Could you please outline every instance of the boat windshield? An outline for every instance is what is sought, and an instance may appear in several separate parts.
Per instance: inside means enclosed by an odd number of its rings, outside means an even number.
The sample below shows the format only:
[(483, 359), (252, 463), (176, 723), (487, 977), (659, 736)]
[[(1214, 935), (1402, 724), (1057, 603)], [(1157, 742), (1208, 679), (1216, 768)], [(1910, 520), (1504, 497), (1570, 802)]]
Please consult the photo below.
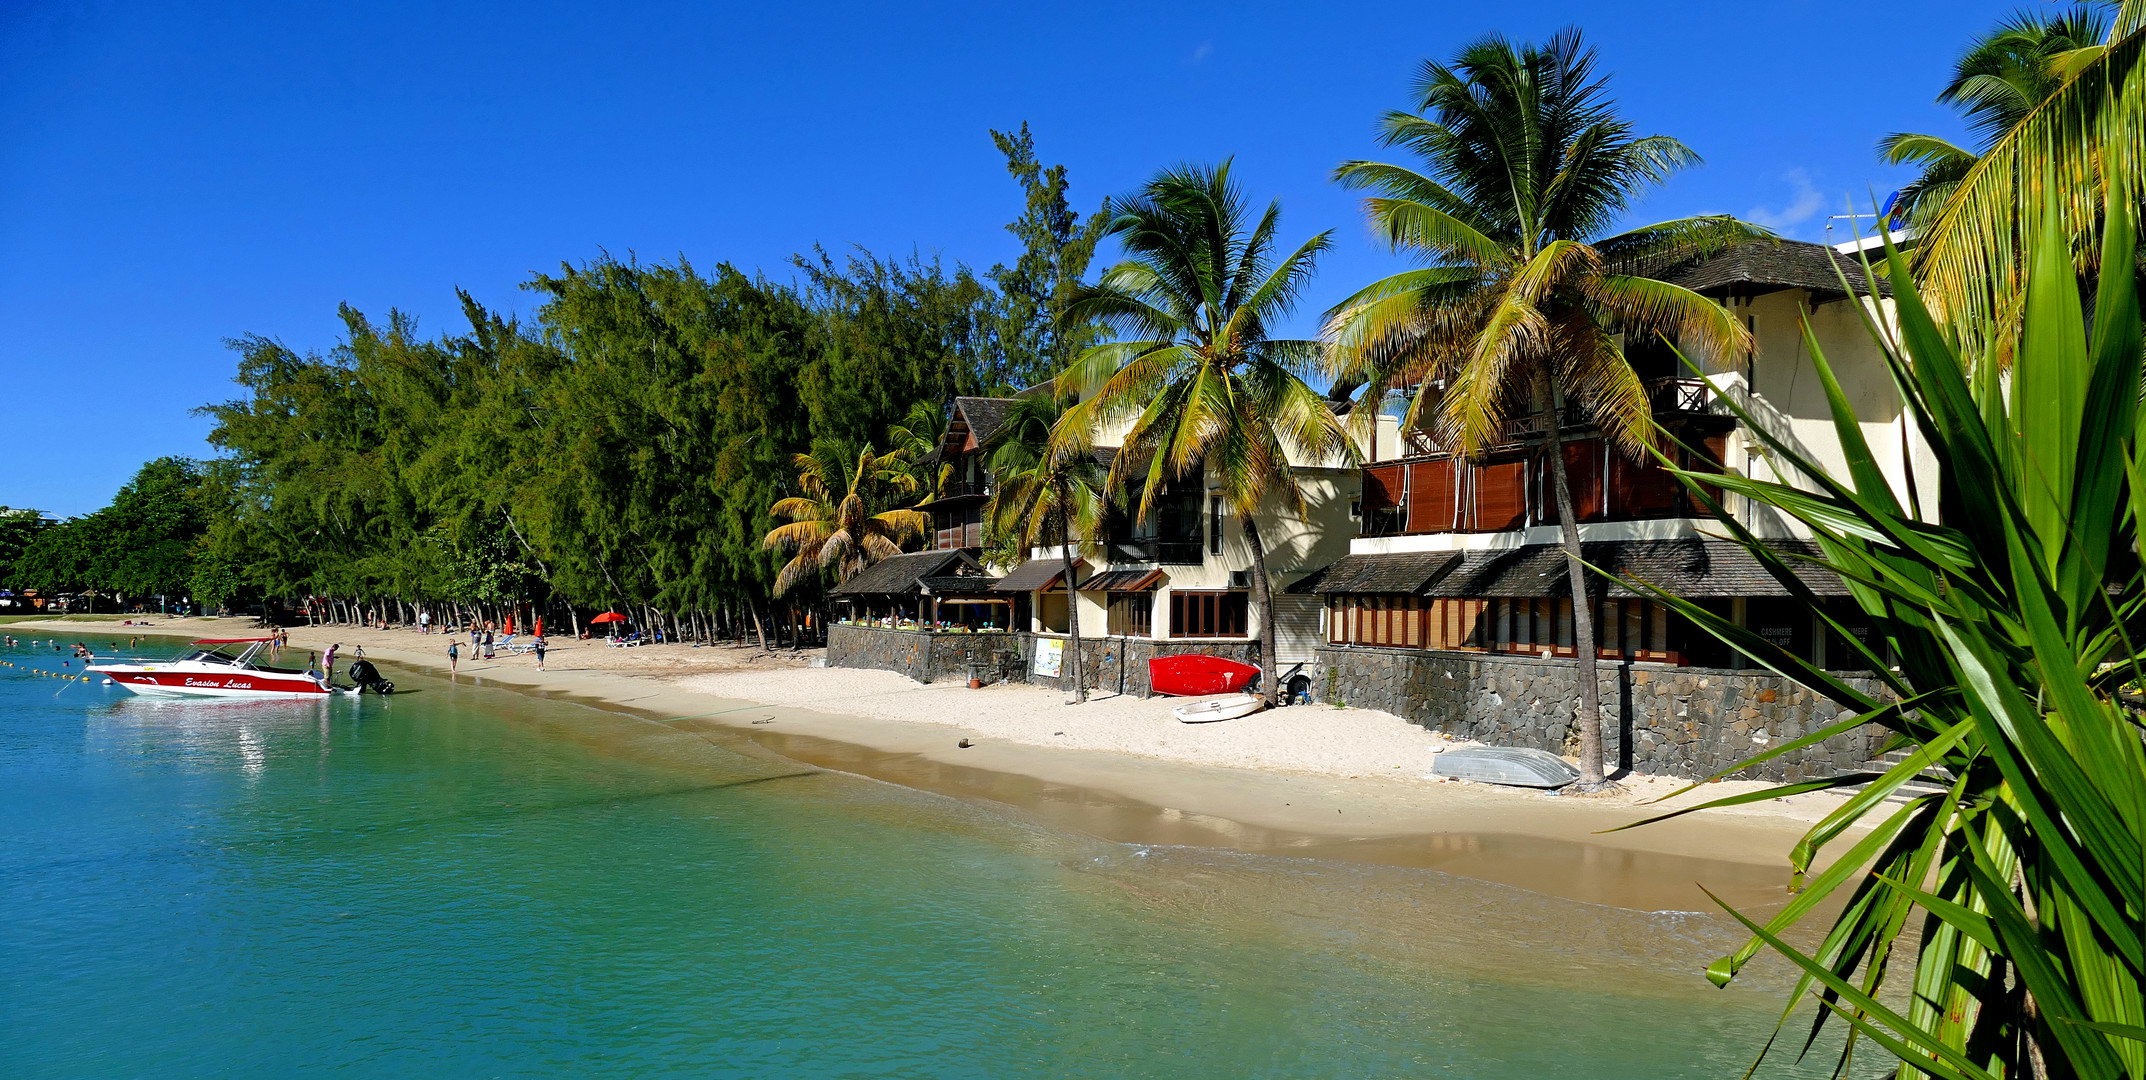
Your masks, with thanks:
[(239, 666), (252, 666), (249, 662), (260, 647), (259, 642), (230, 642), (216, 643), (206, 648), (201, 647), (204, 643), (196, 642), (174, 658), (174, 662), (185, 662)]

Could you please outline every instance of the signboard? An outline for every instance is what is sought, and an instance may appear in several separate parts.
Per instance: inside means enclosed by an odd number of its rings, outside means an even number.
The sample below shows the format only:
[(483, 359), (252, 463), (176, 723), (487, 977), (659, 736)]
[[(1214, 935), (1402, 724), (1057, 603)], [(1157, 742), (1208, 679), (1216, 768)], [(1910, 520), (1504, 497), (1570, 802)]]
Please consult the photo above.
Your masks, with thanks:
[(1040, 638), (1036, 641), (1032, 664), (1032, 672), (1036, 675), (1051, 678), (1059, 677), (1062, 665), (1065, 642), (1061, 640)]

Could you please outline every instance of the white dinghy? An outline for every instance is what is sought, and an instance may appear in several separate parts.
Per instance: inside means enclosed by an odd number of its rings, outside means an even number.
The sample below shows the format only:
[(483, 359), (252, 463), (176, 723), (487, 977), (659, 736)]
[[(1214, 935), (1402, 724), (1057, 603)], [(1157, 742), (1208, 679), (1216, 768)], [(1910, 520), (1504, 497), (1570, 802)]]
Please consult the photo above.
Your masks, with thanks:
[(1486, 783), (1538, 788), (1559, 788), (1578, 779), (1579, 771), (1558, 756), (1537, 749), (1498, 747), (1478, 747), (1447, 751), (1438, 755), (1432, 766), (1433, 774), (1442, 777)]
[(1265, 706), (1264, 697), (1252, 694), (1231, 694), (1188, 703), (1175, 708), (1171, 711), (1181, 722), (1190, 724), (1215, 722), (1239, 718), (1258, 711)]

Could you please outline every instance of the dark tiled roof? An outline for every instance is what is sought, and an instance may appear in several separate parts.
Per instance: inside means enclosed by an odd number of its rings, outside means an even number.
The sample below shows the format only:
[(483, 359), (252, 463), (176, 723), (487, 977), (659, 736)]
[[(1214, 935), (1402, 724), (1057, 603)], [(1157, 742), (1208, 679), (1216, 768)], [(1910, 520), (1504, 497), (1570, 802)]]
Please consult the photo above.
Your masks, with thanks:
[(1129, 592), (1143, 591), (1159, 585), (1164, 578), (1163, 571), (1152, 569), (1106, 571), (1097, 574), (1079, 583), (1080, 591)]
[(954, 403), (956, 413), (967, 421), (969, 430), (979, 445), (985, 442), (1003, 425), (1012, 406), (1013, 398), (957, 397)]
[(1288, 587), (1287, 592), (1301, 594), (1419, 594), (1462, 561), (1462, 554), (1454, 552), (1414, 552), (1389, 554), (1348, 555)]
[[(1851, 288), (1859, 295), (1871, 294), (1859, 260), (1837, 254), (1830, 246), (1791, 240), (1751, 241), (1712, 257), (1665, 258), (1623, 269), (1704, 293), (1725, 293), (1741, 287), (1757, 286), (1756, 292), (1782, 288), (1802, 288), (1818, 294), (1842, 296), (1840, 275), (1844, 273)], [(1877, 295), (1890, 296), (1889, 282), (1877, 282)]]
[[(1027, 592), (1047, 588), (1058, 581), (1063, 572), (1063, 557), (1047, 557), (1027, 560), (993, 584), (994, 591), (1007, 592)], [(1083, 560), (1075, 559), (1075, 575), (1086, 565)]]
[(974, 556), (963, 550), (951, 549), (902, 554), (883, 559), (830, 590), (830, 595), (868, 595), (916, 594), (923, 578), (947, 576), (985, 576), (984, 569)]
[[(1737, 544), (1693, 538), (1676, 540), (1603, 542), (1583, 544), (1583, 559), (1617, 579), (1606, 587), (1606, 598), (1644, 598), (1653, 594), (1622, 579), (1633, 576), (1677, 595), (1693, 599), (1789, 595), (1758, 561)], [(1434, 583), (1425, 595), (1444, 597), (1569, 597), (1567, 570), (1562, 549), (1555, 545), (1534, 545), (1515, 549), (1467, 553), (1462, 565)], [(1847, 588), (1836, 576), (1791, 557), (1785, 560), (1813, 592), (1822, 596), (1847, 596)], [(1786, 555), (1817, 553), (1809, 544), (1793, 541), (1773, 541), (1768, 546)]]

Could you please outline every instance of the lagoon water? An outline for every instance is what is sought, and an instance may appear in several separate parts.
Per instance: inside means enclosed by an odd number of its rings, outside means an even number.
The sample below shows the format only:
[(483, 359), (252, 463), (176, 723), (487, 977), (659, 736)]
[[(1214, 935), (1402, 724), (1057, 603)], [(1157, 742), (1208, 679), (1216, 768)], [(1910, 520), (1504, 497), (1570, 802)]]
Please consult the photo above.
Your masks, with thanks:
[(1715, 992), (1697, 971), (1737, 938), (1717, 917), (1587, 906), (1428, 871), (1108, 843), (1044, 829), (1009, 808), (978, 805), (804, 766), (652, 720), (395, 670), (396, 697), (297, 703), (159, 702), (29, 674), (62, 668), (60, 653), (25, 646), (1, 651), (0, 744), (0, 1076), (29, 1078), (344, 1077), (1683, 1077), (1739, 1075), (1775, 1019), (1781, 985)]

